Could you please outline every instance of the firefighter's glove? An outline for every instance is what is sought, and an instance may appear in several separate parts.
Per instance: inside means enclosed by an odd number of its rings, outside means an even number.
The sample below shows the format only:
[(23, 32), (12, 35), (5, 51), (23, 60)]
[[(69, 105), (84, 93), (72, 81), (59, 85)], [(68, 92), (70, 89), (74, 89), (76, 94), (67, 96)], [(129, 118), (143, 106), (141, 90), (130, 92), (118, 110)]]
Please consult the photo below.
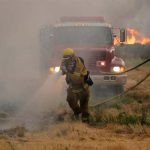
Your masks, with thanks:
[(88, 70), (87, 75), (84, 76), (84, 82), (88, 84), (90, 86), (94, 85), (93, 84), (93, 82), (90, 76), (90, 72)]
[(66, 66), (62, 66), (61, 68), (62, 72), (63, 75), (67, 73), (68, 72)]
[(71, 81), (69, 79), (67, 75), (65, 79), (67, 84), (70, 84)]

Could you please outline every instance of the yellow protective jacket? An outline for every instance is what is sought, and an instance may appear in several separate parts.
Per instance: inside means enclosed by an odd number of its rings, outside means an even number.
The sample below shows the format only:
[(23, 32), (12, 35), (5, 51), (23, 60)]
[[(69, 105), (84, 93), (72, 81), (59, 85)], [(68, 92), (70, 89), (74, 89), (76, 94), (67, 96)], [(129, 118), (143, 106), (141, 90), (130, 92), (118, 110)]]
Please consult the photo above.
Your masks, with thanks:
[(84, 77), (85, 76), (86, 76), (88, 72), (88, 71), (85, 66), (84, 64), (79, 57), (75, 57), (76, 64), (75, 69), (73, 73), (68, 73), (70, 72), (65, 73), (66, 75), (66, 80), (67, 80), (69, 85), (69, 89), (73, 90), (72, 91), (72, 92), (77, 93), (83, 91), (83, 90), (88, 88), (88, 84), (86, 82), (85, 84)]

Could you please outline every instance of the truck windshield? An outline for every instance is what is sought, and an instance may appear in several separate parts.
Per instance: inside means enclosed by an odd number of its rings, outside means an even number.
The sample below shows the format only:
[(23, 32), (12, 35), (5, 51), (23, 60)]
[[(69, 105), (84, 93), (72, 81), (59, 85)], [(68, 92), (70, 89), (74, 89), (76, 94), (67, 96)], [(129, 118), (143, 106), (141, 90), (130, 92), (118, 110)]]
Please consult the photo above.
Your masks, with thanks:
[(71, 27), (66, 26), (64, 27), (59, 27), (55, 28), (54, 33), (54, 38), (55, 44), (62, 44), (60, 45), (69, 44), (75, 44), (73, 45), (80, 44), (94, 44), (98, 45), (105, 44), (112, 44), (112, 36), (111, 29), (107, 27), (95, 26), (77, 26)]

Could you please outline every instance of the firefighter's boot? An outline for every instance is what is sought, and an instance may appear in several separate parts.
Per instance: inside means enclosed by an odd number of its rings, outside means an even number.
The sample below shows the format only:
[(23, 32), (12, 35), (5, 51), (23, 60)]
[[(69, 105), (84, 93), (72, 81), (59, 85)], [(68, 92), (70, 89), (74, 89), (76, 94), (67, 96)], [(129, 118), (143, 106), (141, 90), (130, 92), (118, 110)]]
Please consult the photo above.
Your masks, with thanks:
[(75, 120), (79, 120), (80, 119), (80, 115), (81, 111), (79, 107), (77, 107), (73, 110), (74, 112), (74, 114)]
[(86, 114), (82, 114), (82, 122), (85, 123), (89, 123), (89, 114), (88, 113)]

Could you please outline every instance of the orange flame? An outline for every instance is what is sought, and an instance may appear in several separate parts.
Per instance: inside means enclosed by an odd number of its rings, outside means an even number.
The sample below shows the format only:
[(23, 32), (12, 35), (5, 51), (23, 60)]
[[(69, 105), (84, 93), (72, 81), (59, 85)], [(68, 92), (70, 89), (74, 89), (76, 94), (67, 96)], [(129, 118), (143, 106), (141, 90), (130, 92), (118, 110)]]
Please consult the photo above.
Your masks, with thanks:
[[(143, 35), (143, 34), (132, 28), (127, 28), (127, 37), (126, 44), (136, 44), (134, 43), (146, 44), (150, 43), (150, 37), (147, 37)], [(120, 41), (119, 37), (115, 37), (117, 38), (114, 38), (114, 44), (116, 45), (120, 43)]]
[(114, 38), (114, 45), (118, 45), (120, 42), (120, 40), (118, 36)]
[(134, 29), (128, 28), (127, 31), (128, 34), (127, 39), (127, 44), (133, 44), (137, 43), (144, 44), (150, 43), (150, 38), (145, 36), (136, 30)]

